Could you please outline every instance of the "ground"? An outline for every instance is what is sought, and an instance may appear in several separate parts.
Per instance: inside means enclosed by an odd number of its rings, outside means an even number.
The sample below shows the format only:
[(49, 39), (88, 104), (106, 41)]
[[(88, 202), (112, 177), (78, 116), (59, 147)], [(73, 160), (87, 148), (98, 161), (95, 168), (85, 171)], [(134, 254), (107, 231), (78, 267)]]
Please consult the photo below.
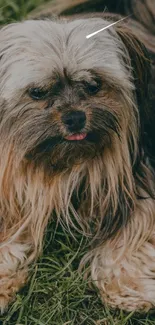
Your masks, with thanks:
[[(56, 225), (52, 221), (47, 230), (43, 254), (39, 261), (32, 266), (30, 279), (28, 284), (21, 292), (17, 294), (16, 299), (10, 307), (7, 313), (0, 317), (0, 325), (141, 325), (151, 325), (155, 324), (155, 314), (141, 316), (133, 314), (128, 315), (119, 311), (108, 310), (101, 302), (98, 292), (92, 289), (89, 284), (77, 270), (81, 258), (87, 249), (87, 242), (79, 235), (75, 233), (76, 241), (60, 226), (56, 230)], [(0, 0), (0, 25), (25, 18), (28, 12), (29, 12), (39, 5), (48, 1), (44, 0)]]

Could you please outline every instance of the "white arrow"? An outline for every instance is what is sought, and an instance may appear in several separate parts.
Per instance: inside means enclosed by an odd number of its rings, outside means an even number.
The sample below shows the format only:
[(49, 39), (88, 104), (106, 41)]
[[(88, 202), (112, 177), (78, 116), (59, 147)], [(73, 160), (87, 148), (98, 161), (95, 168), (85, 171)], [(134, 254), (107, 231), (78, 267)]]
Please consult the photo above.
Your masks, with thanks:
[(85, 37), (88, 39), (93, 36), (102, 31), (107, 29), (116, 24), (123, 20), (129, 18), (127, 17), (132, 16), (130, 15), (125, 17), (124, 17), (117, 21), (113, 23), (112, 23), (105, 27), (90, 34)]

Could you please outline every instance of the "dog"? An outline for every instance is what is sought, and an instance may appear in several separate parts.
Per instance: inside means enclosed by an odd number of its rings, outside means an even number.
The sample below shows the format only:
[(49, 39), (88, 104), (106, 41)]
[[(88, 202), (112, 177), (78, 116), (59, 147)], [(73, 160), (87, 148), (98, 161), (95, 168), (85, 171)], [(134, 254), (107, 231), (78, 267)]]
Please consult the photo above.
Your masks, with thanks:
[(0, 308), (3, 313), (18, 291), (27, 281), (29, 266), (41, 253), (45, 228), (52, 217), (56, 216), (59, 222), (65, 222), (70, 232), (75, 228), (84, 235), (89, 237), (92, 246), (80, 265), (90, 264), (91, 278), (100, 292), (103, 301), (112, 307), (130, 311), (146, 312), (155, 306), (155, 175), (154, 152), (154, 99), (149, 92), (153, 86), (152, 64), (147, 49), (135, 33), (134, 22), (131, 18), (121, 22), (88, 39), (87, 35), (106, 26), (115, 20), (117, 16), (108, 14), (100, 14), (95, 16), (29, 20), (8, 25), (2, 28), (0, 32), (0, 153), (0, 227), (1, 231), (0, 254)]

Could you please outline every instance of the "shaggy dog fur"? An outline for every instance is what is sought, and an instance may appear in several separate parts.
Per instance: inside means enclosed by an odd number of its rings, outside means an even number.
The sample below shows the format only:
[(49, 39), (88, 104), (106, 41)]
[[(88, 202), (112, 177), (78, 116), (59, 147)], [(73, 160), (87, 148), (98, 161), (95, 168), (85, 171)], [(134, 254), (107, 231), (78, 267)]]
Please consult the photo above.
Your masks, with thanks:
[[(130, 18), (125, 22), (120, 23), (87, 40), (85, 36), (101, 28), (118, 17), (114, 15), (99, 14), (93, 17), (76, 17), (47, 20), (30, 20), (5, 26), (0, 32), (0, 207), (0, 226), (1, 232), (0, 255), (0, 306), (2, 313), (15, 294), (26, 281), (29, 266), (41, 251), (44, 232), (51, 215), (57, 215), (58, 221), (67, 223), (69, 231), (75, 228), (90, 239), (94, 244), (82, 262), (82, 266), (89, 261), (92, 279), (100, 291), (103, 301), (115, 307), (127, 310), (147, 311), (155, 305), (155, 206), (154, 139), (154, 99), (151, 95), (153, 84), (153, 68), (148, 50), (153, 57), (154, 47), (149, 37), (155, 40), (150, 19), (145, 20), (146, 25), (137, 33), (139, 22)], [(154, 9), (153, 5), (148, 11), (148, 16)], [(141, 42), (145, 43), (147, 50)], [(140, 20), (144, 20), (141, 14)]]

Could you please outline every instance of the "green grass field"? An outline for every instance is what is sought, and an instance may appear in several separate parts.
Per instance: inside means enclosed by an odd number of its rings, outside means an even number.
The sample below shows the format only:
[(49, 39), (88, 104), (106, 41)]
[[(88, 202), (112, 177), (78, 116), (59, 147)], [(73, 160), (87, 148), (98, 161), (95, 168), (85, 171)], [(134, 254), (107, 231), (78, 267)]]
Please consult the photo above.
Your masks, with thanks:
[[(119, 311), (111, 311), (104, 307), (97, 292), (93, 290), (77, 271), (80, 259), (84, 254), (87, 249), (87, 245), (86, 240), (79, 235), (75, 233), (76, 241), (60, 226), (57, 229), (54, 222), (49, 225), (46, 236), (43, 255), (37, 263), (32, 266), (30, 279), (28, 284), (21, 292), (17, 294), (16, 299), (6, 314), (0, 317), (0, 325), (94, 325), (92, 324), (101, 325), (151, 325), (155, 324), (155, 316), (140, 316), (132, 314), (128, 315)], [(6, 23), (22, 19), (26, 17), (27, 13), (47, 0), (0, 0), (0, 24), (2, 25)]]
[(148, 325), (155, 324), (155, 321), (149, 317), (139, 317), (132, 314), (128, 315), (119, 311), (111, 311), (104, 307), (97, 292), (90, 287), (77, 270), (81, 258), (85, 252), (87, 245), (86, 240), (79, 235), (75, 233), (75, 241), (60, 225), (57, 230), (54, 222), (49, 225), (46, 235), (43, 255), (37, 263), (32, 266), (30, 280), (26, 287), (21, 292), (17, 294), (16, 300), (10, 307), (8, 312), (0, 318), (3, 325), (130, 325)]

